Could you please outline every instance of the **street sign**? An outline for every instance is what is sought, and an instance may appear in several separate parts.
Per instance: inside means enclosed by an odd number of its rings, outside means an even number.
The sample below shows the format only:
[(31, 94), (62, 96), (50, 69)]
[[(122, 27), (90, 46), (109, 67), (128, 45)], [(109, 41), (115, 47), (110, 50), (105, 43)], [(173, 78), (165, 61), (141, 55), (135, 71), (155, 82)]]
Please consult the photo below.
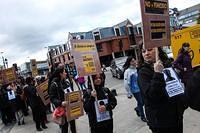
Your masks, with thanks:
[(78, 73), (79, 76), (83, 76), (94, 75), (100, 73), (101, 73), (101, 67), (98, 54), (94, 40), (71, 40), (72, 48), (72, 55), (73, 55), (76, 66)]
[(144, 46), (146, 49), (151, 48), (162, 46), (170, 45), (170, 26), (169, 9), (168, 0), (140, 0), (142, 16), (143, 30), (143, 40)]
[(39, 95), (41, 99), (44, 104), (44, 105), (48, 105), (50, 103), (50, 99), (48, 93), (48, 80), (46, 80), (46, 81), (42, 83), (36, 87), (38, 95)]

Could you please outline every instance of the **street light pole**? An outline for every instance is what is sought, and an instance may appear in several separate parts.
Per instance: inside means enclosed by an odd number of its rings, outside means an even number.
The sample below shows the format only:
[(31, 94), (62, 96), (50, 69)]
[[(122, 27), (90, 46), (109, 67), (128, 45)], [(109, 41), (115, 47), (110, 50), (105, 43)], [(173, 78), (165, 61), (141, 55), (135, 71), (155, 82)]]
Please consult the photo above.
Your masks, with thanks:
[[(4, 57), (2, 55), (3, 66), (4, 70), (6, 68), (5, 63)], [(5, 52), (0, 52), (2, 54)]]

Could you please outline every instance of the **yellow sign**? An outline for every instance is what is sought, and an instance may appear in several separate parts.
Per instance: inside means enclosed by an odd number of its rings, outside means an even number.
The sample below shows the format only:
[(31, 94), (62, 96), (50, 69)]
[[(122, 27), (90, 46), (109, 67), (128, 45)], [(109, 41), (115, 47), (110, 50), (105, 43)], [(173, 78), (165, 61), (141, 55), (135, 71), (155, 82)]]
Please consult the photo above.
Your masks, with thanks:
[(96, 47), (94, 47), (96, 46), (90, 43), (75, 43), (74, 46), (74, 50), (78, 52), (83, 52), (94, 51)]
[(192, 39), (199, 38), (200, 38), (200, 29), (196, 29), (198, 30), (191, 31), (190, 34)]
[(69, 95), (69, 103), (73, 103), (79, 101), (80, 97), (80, 94), (78, 93), (73, 93)]
[(145, 7), (157, 9), (167, 9), (168, 6), (166, 2), (157, 1), (153, 1), (147, 0), (145, 2)]
[(34, 77), (38, 75), (37, 65), (36, 60), (36, 59), (32, 59), (30, 60), (31, 64), (32, 76)]
[(84, 114), (83, 111), (83, 103), (81, 99), (82, 99), (82, 92), (80, 91), (72, 91), (74, 92), (66, 93), (65, 96), (65, 100), (67, 101), (67, 105), (66, 109), (67, 107), (66, 111), (67, 110), (66, 114), (67, 116), (67, 120), (70, 121), (78, 118)]
[(74, 117), (81, 114), (82, 110), (81, 112), (81, 108), (80, 105), (77, 105), (73, 107), (70, 109), (70, 116), (73, 117)]
[(99, 59), (98, 53), (96, 47), (95, 41), (93, 40), (71, 40), (71, 44), (72, 50), (71, 52), (74, 58), (74, 60), (78, 74), (78, 76), (82, 77), (83, 76), (95, 75), (95, 74), (103, 72), (101, 70), (101, 65)]
[(95, 72), (96, 71), (95, 64), (94, 60), (93, 55), (87, 54), (82, 56), (83, 59), (83, 63), (85, 72), (90, 73)]
[(50, 99), (48, 93), (48, 80), (47, 80), (38, 86), (36, 87), (38, 88), (36, 88), (39, 95), (45, 105), (48, 105), (50, 103)]
[(5, 70), (5, 75), (8, 81), (12, 81), (16, 79), (15, 73), (14, 75), (13, 72), (13, 68), (10, 68)]

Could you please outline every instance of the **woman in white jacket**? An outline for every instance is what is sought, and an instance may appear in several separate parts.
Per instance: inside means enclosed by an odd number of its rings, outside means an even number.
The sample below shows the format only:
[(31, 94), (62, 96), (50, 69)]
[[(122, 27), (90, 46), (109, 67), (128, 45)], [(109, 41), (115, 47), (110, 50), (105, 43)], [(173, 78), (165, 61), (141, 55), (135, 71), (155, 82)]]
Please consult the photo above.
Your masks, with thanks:
[(144, 106), (142, 97), (140, 91), (139, 86), (138, 88), (137, 78), (138, 76), (136, 66), (136, 61), (133, 57), (129, 57), (129, 59), (128, 57), (124, 66), (125, 70), (124, 75), (124, 85), (126, 89), (126, 90), (130, 90), (133, 95), (135, 98), (137, 102), (137, 108), (136, 106), (135, 110), (138, 116), (140, 116), (141, 120), (145, 122), (146, 122), (146, 119), (144, 113), (143, 106)]

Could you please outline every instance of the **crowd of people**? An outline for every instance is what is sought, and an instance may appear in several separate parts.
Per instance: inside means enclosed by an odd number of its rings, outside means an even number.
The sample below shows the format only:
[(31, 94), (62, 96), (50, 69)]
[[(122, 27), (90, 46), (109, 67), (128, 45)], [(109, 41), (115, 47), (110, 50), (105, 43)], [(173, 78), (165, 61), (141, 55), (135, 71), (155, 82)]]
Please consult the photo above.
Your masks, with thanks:
[[(0, 107), (1, 117), (3, 124), (7, 125), (12, 123), (16, 123), (19, 125), (24, 125), (25, 123), (24, 117), (29, 115), (28, 110), (29, 112), (29, 107), (31, 108), (33, 115), (33, 120), (35, 121), (37, 130), (42, 130), (40, 127), (40, 123), (42, 126), (42, 128), (47, 128), (45, 124), (47, 121), (46, 112), (46, 108), (42, 101), (38, 95), (36, 89), (36, 84), (38, 85), (43, 82), (44, 79), (36, 80), (35, 79), (31, 77), (27, 77), (26, 79), (21, 76), (14, 82), (2, 85), (0, 91)], [(43, 115), (42, 115), (38, 113), (43, 113)], [(37, 110), (39, 109), (40, 111)]]
[[(183, 119), (184, 111), (189, 107), (198, 111), (200, 111), (199, 85), (200, 77), (200, 71), (198, 68), (193, 74), (192, 65), (192, 59), (189, 54), (189, 43), (184, 43), (180, 51), (177, 59), (173, 62), (169, 60), (166, 54), (161, 48), (157, 48), (159, 60), (156, 59), (156, 48), (148, 49), (141, 48), (141, 57), (140, 61), (136, 61), (134, 57), (128, 57), (124, 65), (124, 86), (127, 92), (134, 96), (137, 103), (135, 110), (137, 115), (142, 121), (147, 123), (152, 133), (183, 133)], [(92, 133), (113, 133), (113, 114), (112, 110), (116, 107), (117, 103), (115, 96), (109, 88), (105, 87), (105, 75), (103, 71), (101, 74), (92, 75), (92, 77), (87, 79), (87, 86), (86, 83), (85, 77), (78, 77), (74, 64), (71, 64), (67, 67), (60, 63), (55, 63), (54, 67), (48, 75), (49, 82), (48, 83), (48, 91), (51, 103), (55, 108), (64, 108), (68, 105), (65, 99), (65, 94), (74, 91), (75, 82), (77, 84), (79, 89), (83, 92), (83, 106), (86, 113), (88, 115), (90, 131)], [(17, 81), (1, 86), (0, 95), (0, 108), (2, 120), (5, 125), (6, 125), (17, 121), (18, 125), (25, 124), (24, 117), (28, 115), (28, 110), (31, 109), (37, 132), (47, 128), (46, 123), (48, 122), (46, 113), (50, 106), (45, 106), (38, 94), (36, 88), (36, 86), (46, 80), (44, 78), (36, 80), (32, 77), (27, 77), (25, 80), (23, 77), (19, 77)], [(170, 98), (166, 91), (166, 81), (164, 77), (163, 70), (171, 66), (177, 74), (178, 79), (182, 82), (185, 93), (180, 94)], [(59, 125), (62, 133), (68, 133), (69, 124), (72, 133), (76, 133), (76, 124), (75, 120), (67, 121), (67, 117), (64, 115), (64, 122)]]

